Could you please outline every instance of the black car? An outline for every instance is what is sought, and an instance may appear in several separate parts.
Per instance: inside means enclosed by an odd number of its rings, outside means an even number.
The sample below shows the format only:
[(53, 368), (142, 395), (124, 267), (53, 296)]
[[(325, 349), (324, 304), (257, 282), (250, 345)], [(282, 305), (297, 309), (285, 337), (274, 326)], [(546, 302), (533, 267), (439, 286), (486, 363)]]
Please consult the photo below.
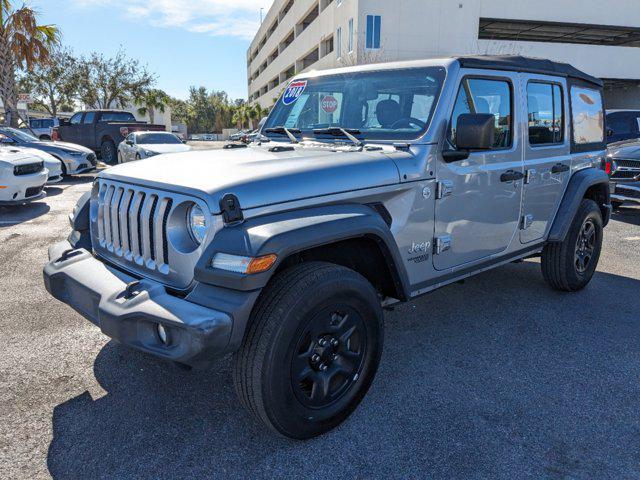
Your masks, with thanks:
[(635, 139), (640, 138), (640, 110), (610, 110), (606, 112), (607, 139), (607, 143), (617, 142), (630, 139)]
[(610, 176), (611, 182), (611, 197), (612, 205), (617, 208), (623, 203), (627, 202), (640, 204), (640, 137), (635, 139), (612, 143), (608, 145), (607, 160), (605, 169)]

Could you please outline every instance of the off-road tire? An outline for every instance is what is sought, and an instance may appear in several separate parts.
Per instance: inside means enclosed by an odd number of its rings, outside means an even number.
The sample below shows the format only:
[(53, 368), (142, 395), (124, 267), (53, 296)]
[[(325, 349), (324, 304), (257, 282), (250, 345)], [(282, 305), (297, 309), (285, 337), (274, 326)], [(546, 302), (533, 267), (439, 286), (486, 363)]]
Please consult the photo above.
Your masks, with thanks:
[[(383, 314), (377, 293), (370, 283), (358, 273), (345, 267), (323, 262), (312, 262), (292, 267), (278, 274), (266, 287), (253, 310), (242, 347), (233, 357), (233, 379), (240, 402), (255, 418), (282, 435), (297, 439), (308, 439), (329, 431), (345, 420), (356, 408), (370, 387), (378, 367), (383, 347)], [(354, 312), (353, 317), (359, 318), (365, 333), (358, 373), (346, 376), (345, 391), (325, 407), (311, 408), (300, 399), (299, 382), (295, 382), (295, 366), (307, 352), (300, 353), (298, 347), (303, 338), (316, 338), (306, 331), (333, 308)], [(339, 359), (329, 370), (342, 367)], [(319, 344), (326, 344), (323, 336)]]
[(102, 161), (108, 164), (112, 164), (116, 161), (116, 157), (117, 151), (115, 144), (112, 140), (105, 140), (101, 145), (101, 153)]
[[(555, 290), (570, 292), (575, 292), (585, 287), (590, 281), (595, 272), (601, 251), (603, 238), (603, 225), (602, 214), (599, 207), (593, 200), (583, 199), (575, 216), (564, 241), (545, 244), (541, 258), (541, 266), (543, 275), (547, 283)], [(585, 269), (581, 272), (576, 263), (576, 253), (579, 237), (583, 228), (589, 221), (595, 229), (595, 238), (593, 252)]]

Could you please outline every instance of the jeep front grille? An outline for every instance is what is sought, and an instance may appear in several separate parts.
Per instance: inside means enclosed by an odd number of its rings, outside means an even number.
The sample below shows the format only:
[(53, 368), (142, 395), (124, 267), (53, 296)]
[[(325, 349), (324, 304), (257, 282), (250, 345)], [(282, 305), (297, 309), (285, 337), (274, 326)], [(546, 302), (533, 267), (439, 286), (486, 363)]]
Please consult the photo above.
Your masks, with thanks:
[(133, 187), (129, 187), (113, 185), (105, 185), (104, 200), (99, 204), (98, 237), (101, 246), (121, 257), (134, 262), (151, 270), (156, 270), (164, 274), (169, 273), (168, 262), (168, 253), (165, 247), (167, 234), (165, 217), (170, 210), (173, 202), (172, 198), (157, 194), (148, 194)]
[(101, 178), (92, 198), (91, 229), (93, 248), (98, 255), (125, 269), (144, 277), (148, 277), (175, 288), (187, 288), (193, 280), (193, 271), (204, 247), (195, 245), (190, 249), (183, 240), (178, 241), (179, 249), (175, 248), (170, 240), (171, 232), (178, 238), (187, 238), (186, 212), (187, 206), (196, 203), (204, 207), (202, 201), (180, 194), (107, 180)]

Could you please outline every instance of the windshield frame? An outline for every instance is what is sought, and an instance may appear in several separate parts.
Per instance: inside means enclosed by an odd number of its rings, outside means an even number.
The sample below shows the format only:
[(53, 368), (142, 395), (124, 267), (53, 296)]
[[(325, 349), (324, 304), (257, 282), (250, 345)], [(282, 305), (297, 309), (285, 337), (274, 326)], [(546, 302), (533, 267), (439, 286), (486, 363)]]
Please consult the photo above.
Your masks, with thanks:
[[(340, 76), (346, 77), (345, 83), (349, 81), (347, 77), (394, 73), (402, 75), (402, 72), (418, 72), (422, 71), (426, 74), (429, 70), (433, 70), (433, 77), (440, 81), (431, 103), (429, 114), (426, 121), (421, 122), (426, 125), (419, 130), (409, 131), (405, 129), (398, 129), (398, 133), (388, 132), (377, 132), (366, 129), (352, 135), (365, 142), (388, 143), (413, 143), (425, 137), (428, 133), (438, 110), (438, 106), (445, 91), (450, 71), (444, 63), (418, 66), (403, 66), (395, 68), (386, 68), (382, 67), (374, 69), (369, 68), (350, 71), (337, 70), (328, 72), (312, 72), (308, 75), (301, 75), (291, 79), (274, 105), (267, 120), (262, 129), (263, 135), (272, 140), (288, 140), (287, 134), (272, 132), (266, 133), (265, 130), (284, 126), (275, 121), (280, 108), (290, 108), (285, 120), (287, 120), (292, 108), (290, 104), (284, 103), (283, 98), (290, 84), (300, 82), (315, 82), (322, 79)], [(294, 131), (294, 135), (302, 140), (327, 141), (342, 143), (350, 141), (345, 137), (333, 134), (314, 133), (314, 130), (321, 130), (325, 128), (319, 124), (312, 128), (301, 128), (297, 126), (287, 126), (288, 129)], [(350, 131), (359, 129), (350, 125), (343, 125), (340, 120), (331, 124), (329, 128), (334, 127), (343, 128)]]

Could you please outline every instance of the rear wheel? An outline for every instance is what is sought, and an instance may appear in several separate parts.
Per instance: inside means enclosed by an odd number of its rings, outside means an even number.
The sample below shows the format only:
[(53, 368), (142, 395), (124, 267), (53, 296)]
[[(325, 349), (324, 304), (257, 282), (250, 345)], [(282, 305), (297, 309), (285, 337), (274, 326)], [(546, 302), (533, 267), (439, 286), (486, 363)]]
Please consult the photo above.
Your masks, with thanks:
[(559, 243), (549, 243), (543, 249), (541, 261), (542, 272), (545, 279), (552, 288), (563, 291), (576, 291), (582, 289), (588, 284), (596, 270), (601, 250), (603, 238), (603, 226), (602, 215), (599, 207), (593, 200), (583, 199), (565, 240)]
[(290, 438), (305, 439), (319, 435), (337, 426), (349, 416), (361, 401), (373, 381), (382, 352), (383, 338), (383, 314), (376, 291), (366, 279), (351, 269), (327, 263), (316, 262), (292, 267), (275, 277), (265, 291), (254, 309), (243, 345), (234, 358), (234, 383), (241, 402), (255, 417), (274, 430)]
[(109, 164), (113, 164), (116, 160), (116, 154), (117, 150), (115, 144), (112, 140), (107, 140), (102, 143), (101, 148), (101, 153), (102, 161)]

